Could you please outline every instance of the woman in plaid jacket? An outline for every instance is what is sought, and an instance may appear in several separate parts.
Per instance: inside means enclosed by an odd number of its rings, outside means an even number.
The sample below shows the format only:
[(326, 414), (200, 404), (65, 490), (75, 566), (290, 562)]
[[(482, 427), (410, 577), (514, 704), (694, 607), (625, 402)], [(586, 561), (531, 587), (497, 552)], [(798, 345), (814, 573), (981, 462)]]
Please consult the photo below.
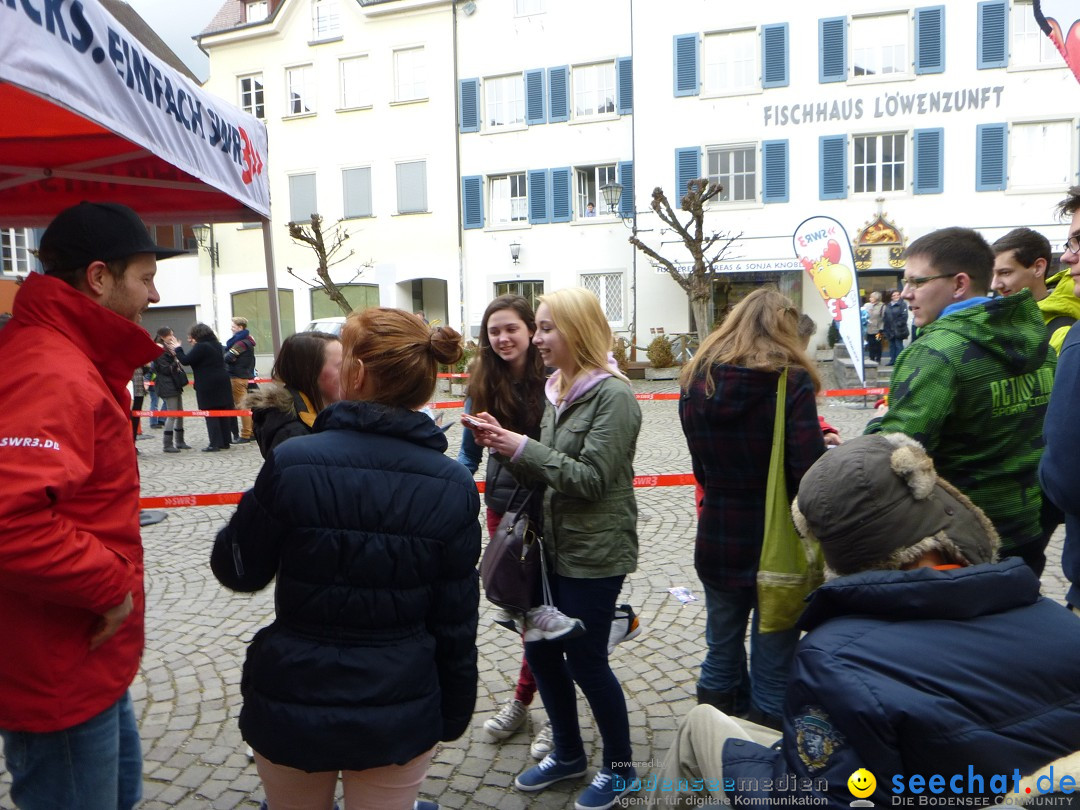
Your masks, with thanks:
[(787, 298), (772, 288), (761, 288), (748, 295), (707, 339), (681, 374), (680, 418), (692, 459), (694, 473), (704, 492), (695, 546), (695, 567), (704, 587), (707, 611), (706, 640), (708, 647), (698, 684), (698, 702), (712, 704), (729, 715), (742, 715), (762, 724), (779, 727), (786, 682), (798, 636), (798, 630), (758, 635), (756, 617), (751, 629), (751, 667), (748, 671), (745, 643), (747, 621), (756, 601), (756, 577), (764, 530), (765, 496), (780, 371), (788, 367), (785, 407), (785, 472), (788, 493), (796, 493), (803, 474), (826, 449), (814, 399), (821, 383), (797, 333), (798, 312)]

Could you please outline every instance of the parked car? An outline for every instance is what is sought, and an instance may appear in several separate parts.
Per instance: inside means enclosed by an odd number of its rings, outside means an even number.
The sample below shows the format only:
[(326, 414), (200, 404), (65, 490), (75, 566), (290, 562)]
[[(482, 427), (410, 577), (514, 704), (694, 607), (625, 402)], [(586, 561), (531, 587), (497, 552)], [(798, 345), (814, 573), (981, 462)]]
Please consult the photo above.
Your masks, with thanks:
[(346, 319), (343, 315), (336, 317), (332, 317), (316, 319), (311, 322), (304, 331), (320, 331), (339, 336), (345, 323)]

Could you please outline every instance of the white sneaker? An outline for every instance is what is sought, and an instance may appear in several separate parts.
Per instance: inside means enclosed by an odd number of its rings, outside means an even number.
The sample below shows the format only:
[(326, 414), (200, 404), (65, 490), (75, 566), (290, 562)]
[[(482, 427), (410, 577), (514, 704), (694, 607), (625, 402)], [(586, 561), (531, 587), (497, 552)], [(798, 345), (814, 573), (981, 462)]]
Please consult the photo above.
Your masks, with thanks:
[(528, 715), (528, 709), (522, 702), (512, 698), (500, 708), (498, 712), (484, 722), (484, 729), (495, 740), (504, 740), (520, 730), (524, 725)]
[(554, 751), (553, 735), (550, 721), (546, 721), (540, 730), (537, 734), (530, 747), (530, 753), (536, 760), (542, 760)]
[(608, 643), (608, 652), (610, 656), (617, 645), (625, 641), (636, 638), (642, 633), (643, 628), (637, 615), (629, 604), (622, 604), (616, 608), (611, 626)]
[(579, 619), (567, 616), (552, 605), (543, 605), (530, 609), (525, 616), (525, 625), (524, 642), (530, 642), (544, 640), (555, 640), (565, 638), (573, 638), (584, 634), (586, 630), (584, 623)]

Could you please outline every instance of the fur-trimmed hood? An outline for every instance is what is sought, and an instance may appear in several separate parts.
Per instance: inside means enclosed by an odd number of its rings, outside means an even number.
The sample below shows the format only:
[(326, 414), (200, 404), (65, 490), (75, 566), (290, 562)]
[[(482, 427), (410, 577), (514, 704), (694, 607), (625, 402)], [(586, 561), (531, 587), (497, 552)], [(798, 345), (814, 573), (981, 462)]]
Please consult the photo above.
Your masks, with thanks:
[(271, 409), (295, 416), (296, 410), (292, 393), (282, 385), (273, 384), (264, 386), (248, 394), (244, 401), (244, 407), (254, 410), (261, 409)]
[(955, 487), (937, 476), (931, 458), (918, 442), (902, 434), (881, 434), (858, 437), (824, 454), (803, 478), (792, 511), (794, 524), (802, 536), (819, 541), (829, 568), (839, 576), (880, 569), (899, 569), (936, 549), (947, 561), (963, 565), (994, 562), (1000, 539), (986, 515)]

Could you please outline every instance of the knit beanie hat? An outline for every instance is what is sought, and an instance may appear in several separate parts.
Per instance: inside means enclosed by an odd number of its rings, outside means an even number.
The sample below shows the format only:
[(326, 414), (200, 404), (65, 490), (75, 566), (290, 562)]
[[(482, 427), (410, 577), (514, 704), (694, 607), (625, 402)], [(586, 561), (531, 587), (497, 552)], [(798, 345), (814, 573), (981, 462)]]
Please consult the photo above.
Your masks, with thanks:
[(937, 476), (931, 459), (920, 444), (904, 434), (879, 434), (856, 437), (824, 453), (803, 478), (791, 512), (796, 527), (804, 537), (820, 541), (826, 563), (836, 574), (845, 575), (873, 569), (899, 569), (935, 549), (951, 563), (965, 564), (994, 562), (1000, 539), (986, 515), (955, 487)]

